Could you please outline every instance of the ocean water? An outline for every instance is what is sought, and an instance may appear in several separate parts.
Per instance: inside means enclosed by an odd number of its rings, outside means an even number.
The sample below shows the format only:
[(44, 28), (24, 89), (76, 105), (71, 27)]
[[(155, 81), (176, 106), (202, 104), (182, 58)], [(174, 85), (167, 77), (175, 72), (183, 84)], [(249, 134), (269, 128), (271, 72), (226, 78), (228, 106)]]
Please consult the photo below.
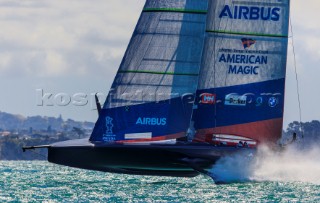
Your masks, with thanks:
[(76, 169), (56, 165), (43, 161), (0, 161), (0, 202), (320, 202), (320, 158), (319, 149), (310, 150), (302, 153), (292, 150), (279, 155), (263, 148), (257, 157), (248, 160), (240, 157), (230, 157), (220, 161), (211, 171), (227, 184), (216, 185), (210, 177), (200, 175), (194, 178), (177, 178), (122, 175)]

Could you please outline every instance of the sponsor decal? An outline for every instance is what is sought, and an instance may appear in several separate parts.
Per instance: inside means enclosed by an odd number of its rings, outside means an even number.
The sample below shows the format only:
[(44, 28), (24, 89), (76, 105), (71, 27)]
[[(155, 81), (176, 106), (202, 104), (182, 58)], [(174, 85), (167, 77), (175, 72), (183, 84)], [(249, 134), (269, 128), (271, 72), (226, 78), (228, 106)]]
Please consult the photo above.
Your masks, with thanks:
[(201, 100), (200, 103), (205, 104), (210, 104), (212, 105), (216, 103), (216, 95), (214, 94), (208, 93), (204, 93), (200, 95)]
[(249, 48), (256, 43), (256, 40), (246, 38), (242, 38), (242, 40), (241, 38), (242, 44), (244, 48), (245, 49)]
[[(232, 74), (253, 75), (258, 75), (259, 73), (259, 65), (267, 65), (268, 63), (268, 56), (258, 55), (235, 54), (226, 53), (222, 53), (219, 58), (219, 62), (221, 63), (225, 63), (230, 64), (229, 67), (228, 74)], [(236, 65), (239, 64), (241, 65)]]
[(230, 106), (246, 106), (247, 102), (247, 96), (243, 95), (233, 94), (228, 94), (230, 95), (226, 95), (225, 100), (225, 105)]
[(258, 75), (259, 66), (244, 66), (230, 65), (229, 67), (228, 74), (234, 74), (239, 75), (237, 74), (248, 75)]
[(113, 118), (112, 118), (108, 116), (105, 118), (106, 124), (105, 123), (106, 131), (104, 135), (103, 136), (103, 140), (106, 141), (115, 141), (115, 135), (113, 133), (113, 126), (114, 128), (113, 122)]
[(276, 97), (272, 97), (268, 99), (270, 100), (268, 102), (270, 107), (272, 107), (272, 108), (277, 106), (278, 102), (278, 99)]
[(244, 54), (259, 54), (270, 55), (273, 53), (266, 50), (257, 50), (241, 49), (233, 49), (225, 48), (221, 48), (220, 47), (219, 52), (231, 53)]
[(274, 8), (268, 7), (248, 6), (233, 6), (225, 5), (219, 15), (219, 18), (240, 19), (238, 20), (252, 20), (273, 21), (279, 21), (280, 19), (280, 13), (281, 9), (277, 7), (272, 7)]
[[(220, 48), (218, 58), (219, 63), (224, 63), (226, 66), (226, 70), (227, 74), (232, 75), (252, 76), (256, 76), (260, 75), (262, 68), (267, 66), (269, 61), (270, 61), (270, 57), (273, 59), (273, 56), (268, 56), (270, 53), (265, 50), (254, 50), (254, 46), (258, 41), (249, 37), (245, 37), (238, 39), (242, 41), (241, 42), (242, 50), (238, 50), (241, 48), (233, 49)], [(276, 6), (260, 5), (255, 6), (253, 5), (223, 5), (219, 14), (218, 12), (219, 18), (223, 19), (224, 18), (229, 19), (267, 21), (279, 21), (281, 16), (281, 8)]]
[(139, 117), (136, 122), (136, 125), (142, 125), (157, 126), (163, 126), (167, 124), (167, 119), (165, 118), (147, 118)]
[(255, 102), (256, 106), (261, 106), (263, 103), (263, 98), (262, 97), (258, 97), (258, 99), (257, 97)]
[(267, 56), (255, 55), (236, 54), (225, 54), (223, 52), (219, 58), (219, 62), (228, 63), (239, 64), (243, 64), (256, 65), (256, 64), (260, 65), (264, 65), (268, 64), (268, 58)]

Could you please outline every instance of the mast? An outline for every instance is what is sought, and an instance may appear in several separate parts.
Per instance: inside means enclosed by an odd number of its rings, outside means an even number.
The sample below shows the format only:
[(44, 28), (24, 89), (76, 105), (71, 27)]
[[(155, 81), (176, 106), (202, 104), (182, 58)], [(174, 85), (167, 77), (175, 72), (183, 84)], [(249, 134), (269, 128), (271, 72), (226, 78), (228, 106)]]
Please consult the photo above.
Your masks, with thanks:
[(189, 96), (195, 94), (198, 80), (204, 42), (204, 35), (206, 27), (206, 19), (208, 0), (147, 0), (118, 71), (110, 91), (102, 109), (90, 139), (91, 141), (120, 142), (151, 141), (174, 139), (185, 137), (189, 125), (194, 97)]
[(197, 132), (194, 140), (204, 142), (219, 134), (240, 136), (250, 138), (262, 142), (275, 142), (281, 137), (283, 120), (284, 92), (288, 38), (289, 8), (289, 0), (240, 0), (236, 1), (226, 0), (210, 0), (209, 4), (205, 43), (201, 69), (198, 82), (197, 101), (198, 107), (193, 114), (193, 118)]

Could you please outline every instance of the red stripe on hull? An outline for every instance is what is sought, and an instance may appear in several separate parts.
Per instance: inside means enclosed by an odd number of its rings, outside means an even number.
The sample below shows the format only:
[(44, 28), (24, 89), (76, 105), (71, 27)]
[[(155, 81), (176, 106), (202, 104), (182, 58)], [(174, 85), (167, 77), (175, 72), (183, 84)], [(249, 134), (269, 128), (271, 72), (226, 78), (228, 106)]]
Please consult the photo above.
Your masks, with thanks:
[(236, 125), (221, 127), (206, 129), (201, 129), (197, 130), (197, 133), (195, 137), (195, 141), (200, 142), (204, 142), (206, 138), (207, 135), (218, 134), (236, 135), (245, 137), (253, 139), (261, 143), (274, 143), (281, 138), (282, 132), (283, 118), (278, 118), (280, 119), (275, 119), (263, 121), (254, 122), (250, 123)]
[(144, 142), (161, 141), (175, 139), (181, 138), (186, 136), (185, 132), (180, 132), (182, 133), (178, 133), (164, 136), (153, 137), (150, 139), (139, 139), (131, 140), (127, 140), (115, 141), (118, 143), (129, 143)]

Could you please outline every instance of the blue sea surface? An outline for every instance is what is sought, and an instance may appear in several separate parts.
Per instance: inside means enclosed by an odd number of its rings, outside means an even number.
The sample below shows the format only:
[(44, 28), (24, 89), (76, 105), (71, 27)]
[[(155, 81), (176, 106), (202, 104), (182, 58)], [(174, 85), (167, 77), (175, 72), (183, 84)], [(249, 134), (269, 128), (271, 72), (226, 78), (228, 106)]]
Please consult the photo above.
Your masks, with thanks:
[(194, 178), (177, 178), (123, 175), (76, 169), (60, 166), (43, 161), (0, 161), (0, 202), (320, 202), (320, 184), (290, 181), (264, 181), (260, 182), (254, 181), (250, 181), (239, 183), (232, 183), (220, 185), (215, 185), (211, 178), (202, 175)]

